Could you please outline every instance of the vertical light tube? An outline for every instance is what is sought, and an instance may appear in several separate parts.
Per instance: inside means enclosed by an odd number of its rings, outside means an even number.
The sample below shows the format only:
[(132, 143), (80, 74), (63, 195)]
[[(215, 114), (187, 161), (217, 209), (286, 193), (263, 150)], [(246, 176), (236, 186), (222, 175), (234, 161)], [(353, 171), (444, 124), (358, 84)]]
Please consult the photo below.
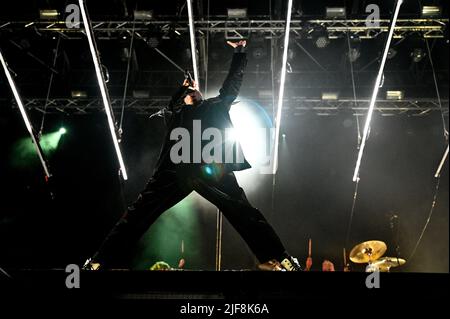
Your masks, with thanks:
[(381, 83), (387, 59), (388, 54), (392, 40), (395, 29), (396, 23), (398, 19), (400, 8), (404, 0), (398, 0), (396, 6), (395, 12), (392, 20), (382, 60), (376, 81), (369, 108), (367, 116), (363, 133), (363, 137), (361, 143), (357, 161), (353, 177), (353, 181), (355, 182), (358, 180), (361, 163), (365, 148), (368, 136), (375, 105), (378, 95), (379, 90)]
[(280, 131), (282, 114), (283, 103), (285, 87), (286, 75), (287, 64), (288, 54), (288, 49), (290, 36), (291, 22), (292, 10), (293, 0), (288, 0), (288, 5), (287, 12), (285, 33), (284, 44), (284, 49), (283, 53), (281, 74), (280, 85), (280, 89), (278, 98), (278, 102), (276, 118), (275, 123), (276, 126), (274, 151), (273, 164), (273, 174), (276, 174), (278, 168), (279, 146)]
[(97, 78), (104, 106), (107, 117), (108, 123), (113, 141), (114, 146), (118, 159), (123, 179), (125, 180), (129, 179), (127, 173), (116, 132), (116, 128), (114, 122), (105, 81), (100, 65), (98, 53), (95, 46), (94, 37), (87, 15), (83, 0), (79, 0), (79, 4), (86, 33), (89, 45), (95, 68)]
[(38, 140), (35, 135), (32, 125), (29, 119), (18, 91), (17, 88), (2, 54), (0, 49), (0, 61), (4, 69), (8, 82), (20, 111), (26, 127), (31, 137), (37, 153), (42, 165), (47, 179), (51, 178), (51, 175)]
[(192, 0), (186, 0), (187, 2), (188, 13), (189, 19), (189, 29), (190, 35), (191, 51), (193, 67), (194, 75), (194, 79), (197, 84), (198, 87), (200, 88), (198, 64), (196, 52), (196, 44), (195, 35), (194, 20), (192, 4)]
[(447, 148), (443, 157), (435, 174), (435, 177), (438, 178), (440, 177), (442, 169), (448, 157), (449, 153), (449, 146), (447, 146)]

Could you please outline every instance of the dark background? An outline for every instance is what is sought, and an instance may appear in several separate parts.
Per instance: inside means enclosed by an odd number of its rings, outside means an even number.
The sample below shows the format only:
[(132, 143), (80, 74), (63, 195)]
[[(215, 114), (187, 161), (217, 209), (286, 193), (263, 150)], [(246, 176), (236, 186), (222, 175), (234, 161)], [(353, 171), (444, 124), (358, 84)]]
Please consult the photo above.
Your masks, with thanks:
[[(282, 131), (287, 137), (280, 145), (280, 166), (273, 195), (271, 176), (260, 176), (256, 170), (241, 178), (251, 202), (269, 218), (292, 254), (305, 261), (308, 238), (313, 240), (314, 269), (319, 269), (323, 259), (332, 259), (338, 270), (342, 268), (342, 248), (350, 249), (362, 241), (376, 239), (385, 241), (388, 246), (387, 255), (395, 255), (395, 245), (390, 223), (392, 215), (398, 215), (400, 257), (409, 257), (425, 223), (433, 200), (436, 182), (433, 176), (446, 147), (440, 112), (433, 112), (424, 118), (402, 115), (387, 117), (376, 112), (362, 165), (360, 188), (348, 244), (346, 239), (354, 189), (352, 177), (357, 154), (357, 131), (355, 117), (347, 113), (326, 117), (308, 113), (297, 116), (284, 116)], [(45, 117), (45, 132), (55, 132), (63, 125), (68, 131), (49, 160), (54, 178), (51, 187), (56, 198), (51, 199), (38, 161), (31, 161), (26, 167), (13, 165), (14, 145), (27, 134), (19, 113), (13, 104), (6, 78), (0, 75), (0, 180), (3, 186), (0, 195), (0, 266), (16, 268), (35, 268), (62, 267), (69, 263), (81, 263), (93, 253), (124, 210), (135, 198), (151, 175), (164, 133), (163, 123), (132, 111), (125, 112), (123, 151), (131, 179), (123, 184), (119, 181), (116, 159), (104, 113), (100, 111), (84, 115), (52, 114)], [(185, 256), (188, 269), (214, 269), (216, 212), (214, 207), (194, 197), (189, 210), (168, 213), (150, 229), (136, 248), (133, 268), (143, 269), (162, 259), (174, 265), (181, 256), (180, 241), (185, 240)], [(337, 39), (325, 50), (316, 49), (310, 40), (300, 40), (328, 71), (322, 72), (297, 47), (291, 65), (303, 80), (299, 84), (290, 73), (287, 79), (287, 96), (295, 94), (316, 99), (322, 91), (339, 90), (342, 96), (352, 97), (349, 64), (345, 61), (346, 39)], [(28, 50), (49, 64), (53, 62), (55, 39), (26, 31), (12, 34), (0, 33), (0, 46), (10, 66), (18, 75), (16, 81), (24, 98), (45, 98), (50, 75), (49, 70), (25, 54)], [(448, 272), (448, 161), (444, 168), (434, 214), (415, 256), (399, 271)], [(423, 39), (412, 37), (394, 44), (399, 54), (386, 65), (386, 81), (380, 95), (387, 89), (404, 89), (408, 98), (434, 98), (436, 94), (428, 57), (417, 64), (411, 62), (410, 52), (418, 46), (425, 48)], [(62, 40), (57, 65), (59, 72), (51, 91), (51, 97), (68, 97), (73, 89), (84, 89), (91, 97), (99, 94), (86, 41)], [(174, 68), (142, 42), (136, 41), (137, 66), (133, 66), (129, 95), (133, 89), (148, 90), (151, 96), (166, 96), (176, 88), (178, 82), (154, 85), (145, 77), (152, 72), (175, 72)], [(270, 88), (270, 50), (268, 44), (249, 41), (249, 73), (244, 82), (241, 97), (254, 96), (255, 90)], [(381, 53), (384, 41), (382, 37), (375, 40), (364, 40), (361, 44), (361, 57), (355, 64), (358, 97), (370, 97), (378, 65), (374, 63), (363, 71), (358, 72)], [(103, 61), (112, 76), (109, 85), (111, 96), (122, 96), (126, 63), (120, 56), (120, 49), (129, 42), (97, 41)], [(254, 268), (254, 260), (243, 242), (230, 226), (225, 224), (223, 249), (223, 269)], [(210, 91), (214, 93), (220, 86), (232, 55), (221, 34), (210, 37), (209, 66), (211, 72)], [(63, 8), (65, 1), (16, 1), (1, 5), (0, 21), (38, 19), (38, 8)], [(227, 7), (248, 7), (250, 16), (271, 15), (276, 19), (283, 10), (282, 1), (211, 1), (210, 15), (226, 15)], [(448, 98), (448, 39), (430, 40), (442, 98)], [(355, 10), (355, 17), (363, 14), (366, 2), (338, 1), (296, 1), (296, 14), (322, 16), (326, 5), (344, 5)], [(123, 19), (125, 12), (122, 1), (87, 1), (92, 20)], [(187, 35), (162, 41), (159, 48), (185, 67), (190, 66), (184, 50), (189, 47)], [(159, 15), (176, 15), (182, 1), (167, 1), (138, 2), (138, 8), (152, 8)], [(420, 17), (419, 1), (405, 1), (401, 17)], [(394, 1), (369, 1), (380, 4), (383, 15), (389, 17)], [(39, 127), (43, 114), (31, 108), (29, 112), (35, 126)], [(268, 55), (257, 59), (251, 51), (261, 45)], [(25, 51), (12, 46), (11, 39), (28, 47)], [(129, 11), (136, 6), (136, 1), (125, 1)], [(447, 7), (446, 1), (434, 1)], [(266, 76), (259, 85), (255, 80)], [(270, 110), (272, 105), (262, 105)], [(448, 18), (446, 7), (443, 14)]]

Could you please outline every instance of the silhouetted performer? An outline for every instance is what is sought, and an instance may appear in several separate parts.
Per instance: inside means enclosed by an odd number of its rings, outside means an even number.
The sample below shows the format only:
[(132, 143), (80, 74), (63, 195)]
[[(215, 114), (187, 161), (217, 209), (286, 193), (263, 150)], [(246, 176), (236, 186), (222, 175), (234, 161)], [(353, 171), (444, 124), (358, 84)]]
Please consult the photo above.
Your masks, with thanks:
[[(235, 160), (230, 163), (224, 161), (211, 164), (202, 163), (175, 163), (171, 158), (171, 150), (178, 141), (170, 138), (171, 132), (178, 128), (184, 128), (193, 136), (194, 120), (200, 120), (202, 129), (215, 128), (223, 132), (233, 126), (229, 114), (230, 107), (238, 95), (242, 82), (247, 60), (245, 51), (246, 41), (228, 42), (235, 50), (229, 73), (217, 97), (205, 101), (193, 82), (187, 79), (172, 99), (168, 107), (162, 112), (168, 128), (167, 133), (154, 173), (143, 192), (115, 226), (93, 258), (86, 262), (84, 269), (112, 268), (121, 257), (125, 257), (136, 243), (161, 214), (182, 200), (194, 190), (219, 208), (231, 224), (243, 238), (260, 262), (259, 268), (263, 270), (301, 270), (296, 259), (288, 255), (278, 236), (260, 212), (249, 203), (243, 190), (238, 184), (234, 172), (251, 168), (245, 157), (242, 161)], [(225, 152), (225, 142), (222, 146)], [(188, 154), (191, 159), (194, 154)]]

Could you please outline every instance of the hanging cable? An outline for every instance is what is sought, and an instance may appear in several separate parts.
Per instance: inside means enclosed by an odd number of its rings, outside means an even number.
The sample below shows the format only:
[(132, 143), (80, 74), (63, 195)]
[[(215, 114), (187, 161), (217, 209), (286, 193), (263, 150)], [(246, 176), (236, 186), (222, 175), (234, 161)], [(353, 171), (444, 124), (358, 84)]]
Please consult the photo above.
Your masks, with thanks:
[(352, 206), (349, 221), (347, 228), (347, 232), (346, 236), (345, 245), (344, 247), (348, 247), (349, 242), (351, 233), (351, 229), (353, 221), (354, 214), (356, 206), (357, 199), (359, 192), (359, 185), (360, 179), (358, 179), (355, 183), (355, 190), (354, 192)]
[(433, 195), (433, 200), (428, 217), (420, 235), (416, 244), (411, 254), (408, 259), (409, 263), (411, 261), (415, 254), (418, 248), (427, 228), (430, 222), (436, 206), (440, 185), (440, 177), (437, 178), (437, 179), (434, 196)]
[(445, 116), (443, 110), (441, 97), (438, 84), (437, 77), (431, 53), (432, 53), (431, 49), (430, 48), (429, 43), (427, 39), (425, 39), (426, 44), (428, 52), (430, 64), (432, 69), (435, 87), (437, 96), (443, 124), (444, 134), (445, 139), (448, 140), (449, 133), (447, 127), (446, 121), (445, 120)]
[[(354, 74), (353, 60), (350, 58), (351, 50), (350, 37), (348, 32), (347, 34), (348, 52), (348, 56), (350, 63), (351, 74), (354, 102), (355, 110), (357, 107), (357, 97), (355, 81)], [(361, 143), (362, 136), (361, 135), (359, 117), (356, 111), (357, 134), (358, 132), (358, 150)]]
[[(38, 134), (39, 137), (41, 137), (43, 133), (46, 114), (47, 108), (49, 104), (49, 100), (55, 73), (51, 72), (49, 83), (46, 96), (46, 99), (43, 112), (40, 128)], [(59, 52), (59, 48), (61, 40), (61, 36), (59, 34), (55, 50), (55, 53), (52, 66), (54, 70), (55, 69), (57, 61), (58, 54)]]
[[(355, 188), (353, 198), (352, 204), (349, 221), (347, 228), (347, 232), (346, 236), (345, 245), (344, 247), (348, 247), (350, 238), (352, 225), (358, 196), (359, 185), (360, 179), (358, 179), (355, 184)], [(349, 33), (347, 33), (348, 55), (350, 66), (352, 82), (353, 94), (354, 99), (354, 103), (355, 109), (357, 106), (357, 97), (355, 80), (354, 75), (354, 71), (353, 62), (350, 57), (351, 52), (351, 48), (350, 39)], [(357, 147), (359, 149), (362, 139), (358, 114), (356, 112), (357, 132), (357, 136), (358, 140)]]
[(119, 134), (122, 135), (123, 131), (123, 124), (125, 108), (125, 104), (128, 87), (130, 69), (131, 67), (131, 61), (133, 54), (134, 39), (135, 33), (135, 27), (136, 19), (134, 18), (130, 43), (128, 54), (129, 52), (129, 55), (127, 65), (127, 69), (125, 83), (124, 87), (122, 103), (120, 119), (119, 130)]

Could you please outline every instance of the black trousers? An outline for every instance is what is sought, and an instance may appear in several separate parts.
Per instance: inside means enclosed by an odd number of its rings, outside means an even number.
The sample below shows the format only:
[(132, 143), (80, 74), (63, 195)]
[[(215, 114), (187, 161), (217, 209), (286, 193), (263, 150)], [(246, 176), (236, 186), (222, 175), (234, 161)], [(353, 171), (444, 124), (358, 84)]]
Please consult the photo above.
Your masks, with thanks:
[(177, 173), (173, 171), (164, 171), (155, 174), (148, 183), (145, 189), (112, 230), (105, 240), (100, 249), (92, 259), (96, 262), (107, 268), (121, 264), (141, 237), (160, 215), (183, 199), (193, 191), (195, 191), (220, 209), (231, 224), (243, 238), (261, 263), (274, 259), (278, 259), (285, 255), (285, 249), (278, 236), (258, 209), (254, 208), (247, 199), (243, 189), (239, 186), (234, 173), (228, 173), (218, 178), (209, 178), (199, 174)]

